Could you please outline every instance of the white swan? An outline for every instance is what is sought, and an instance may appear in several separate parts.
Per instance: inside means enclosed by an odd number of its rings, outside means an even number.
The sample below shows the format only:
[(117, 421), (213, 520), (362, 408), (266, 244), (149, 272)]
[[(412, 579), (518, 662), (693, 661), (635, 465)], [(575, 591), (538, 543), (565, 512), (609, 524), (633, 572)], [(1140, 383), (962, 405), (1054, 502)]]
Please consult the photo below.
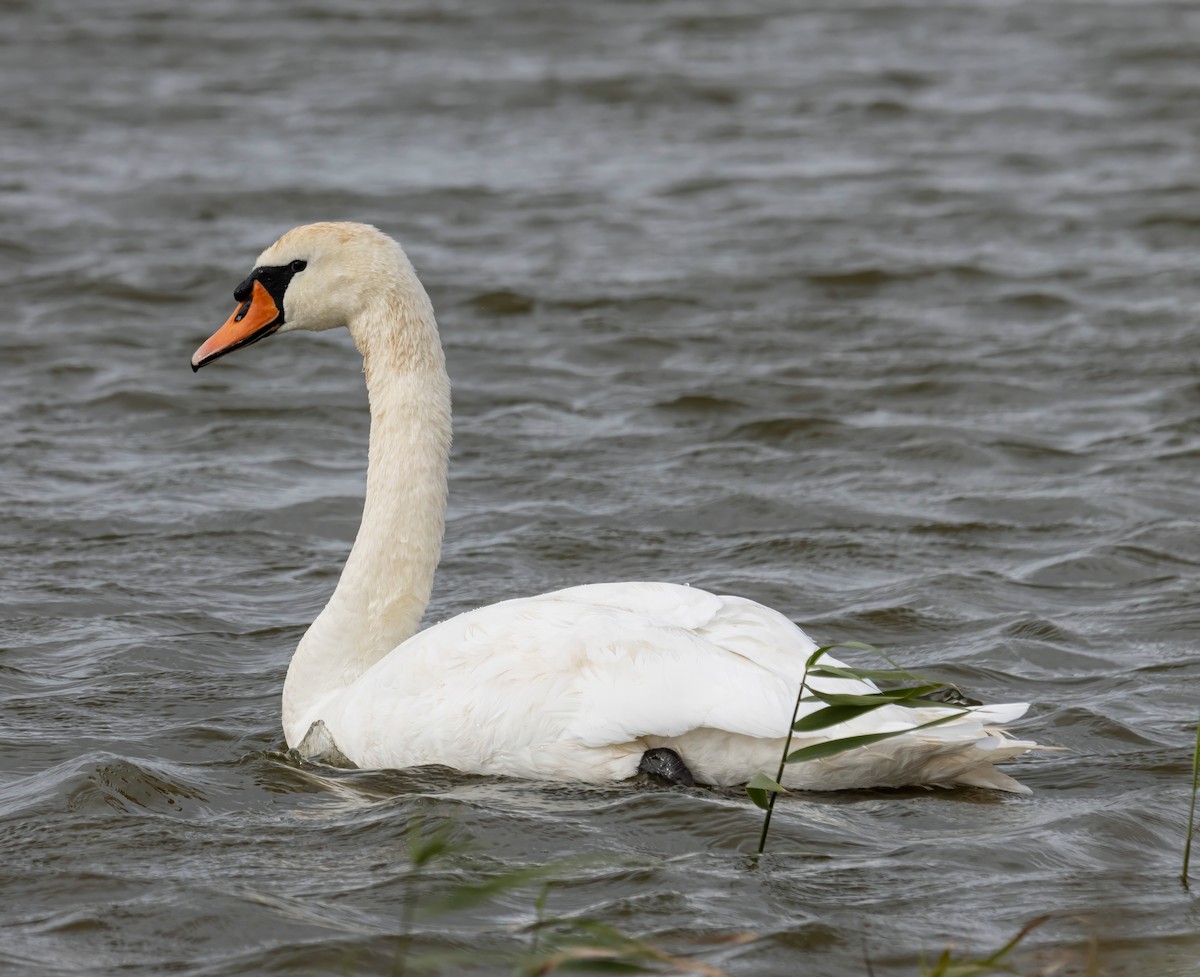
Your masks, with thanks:
[[(347, 327), (364, 360), (371, 414), (367, 488), (361, 525), (335, 592), (296, 648), (283, 691), (283, 725), (288, 745), (312, 752), (338, 751), (361, 768), (393, 768), (435, 762), (469, 772), (548, 780), (602, 782), (623, 780), (649, 768), (682, 783), (738, 784), (777, 765), (811, 640), (785, 616), (752, 601), (667, 583), (601, 583), (495, 604), (416, 631), (429, 598), (443, 535), (451, 425), (450, 388), (432, 305), (400, 246), (376, 228), (354, 223), (323, 223), (294, 228), (260, 255), (252, 272), (235, 292), (235, 313), (192, 357), (193, 370), (276, 332)], [(785, 785), (806, 790), (965, 784), (1028, 792), (993, 766), (1035, 747), (991, 727), (1020, 717), (1027, 704), (978, 707), (952, 722), (786, 769)], [(793, 739), (794, 747), (839, 736), (907, 728), (946, 714), (946, 706), (915, 709), (887, 706), (831, 729)], [(872, 692), (870, 683), (824, 678), (819, 686), (830, 691)]]

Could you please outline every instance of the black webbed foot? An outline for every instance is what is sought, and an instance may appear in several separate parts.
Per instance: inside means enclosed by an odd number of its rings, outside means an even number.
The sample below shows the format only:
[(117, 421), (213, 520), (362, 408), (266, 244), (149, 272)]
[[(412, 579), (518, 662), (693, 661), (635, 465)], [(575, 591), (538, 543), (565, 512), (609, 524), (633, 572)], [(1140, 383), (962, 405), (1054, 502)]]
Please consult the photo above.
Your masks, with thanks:
[(644, 752), (637, 770), (663, 781), (672, 786), (682, 786), (691, 787), (695, 785), (694, 777), (678, 753), (668, 748), (656, 748)]

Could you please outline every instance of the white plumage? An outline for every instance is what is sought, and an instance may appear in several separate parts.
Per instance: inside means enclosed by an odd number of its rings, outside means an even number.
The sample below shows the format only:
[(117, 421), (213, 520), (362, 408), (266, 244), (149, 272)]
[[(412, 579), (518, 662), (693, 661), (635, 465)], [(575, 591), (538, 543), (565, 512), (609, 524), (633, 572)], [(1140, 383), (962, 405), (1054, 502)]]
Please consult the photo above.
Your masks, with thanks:
[[(295, 228), (260, 256), (255, 274), (293, 268), (275, 320), (241, 311), (261, 334), (248, 334), (234, 317), (192, 358), (195, 367), (271, 332), (347, 326), (363, 355), (373, 418), (363, 522), (337, 589), (298, 647), (284, 688), (284, 727), (289, 746), (337, 750), (360, 767), (387, 768), (438, 762), (465, 771), (539, 779), (602, 782), (633, 777), (647, 749), (673, 748), (700, 782), (731, 786), (777, 765), (812, 641), (785, 616), (752, 601), (667, 583), (601, 583), (494, 604), (415, 632), (429, 598), (443, 531), (450, 424), (449, 387), (432, 308), (408, 261), (393, 240), (365, 225), (327, 224)], [(817, 761), (789, 765), (784, 784), (807, 789), (969, 784), (1014, 791), (1026, 789), (994, 767), (1034, 746), (992, 727), (1019, 718), (1026, 704), (977, 707), (956, 720)], [(959, 709), (885, 706), (842, 725), (793, 739), (793, 749), (821, 739), (910, 728)], [(822, 678), (809, 683), (826, 692), (877, 692), (869, 682)]]

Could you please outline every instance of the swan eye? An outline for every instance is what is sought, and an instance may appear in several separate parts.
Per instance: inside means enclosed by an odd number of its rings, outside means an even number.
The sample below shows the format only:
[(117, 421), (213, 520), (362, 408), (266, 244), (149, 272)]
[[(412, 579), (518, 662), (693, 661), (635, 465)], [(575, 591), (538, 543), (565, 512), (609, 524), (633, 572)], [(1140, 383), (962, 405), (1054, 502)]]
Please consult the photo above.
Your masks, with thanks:
[(304, 270), (307, 266), (307, 262), (303, 260), (298, 259), (292, 261), (289, 267), (293, 273), (298, 273)]

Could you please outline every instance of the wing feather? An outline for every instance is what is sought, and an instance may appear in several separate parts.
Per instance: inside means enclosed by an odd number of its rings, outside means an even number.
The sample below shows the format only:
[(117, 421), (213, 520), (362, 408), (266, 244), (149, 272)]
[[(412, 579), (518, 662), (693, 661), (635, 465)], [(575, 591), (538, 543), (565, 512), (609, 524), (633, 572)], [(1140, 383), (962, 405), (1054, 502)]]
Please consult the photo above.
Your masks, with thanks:
[[(471, 770), (568, 779), (603, 780), (631, 776), (645, 744), (688, 739), (711, 758), (713, 782), (736, 782), (760, 755), (778, 756), (813, 642), (785, 616), (752, 601), (661, 582), (588, 585), (492, 605), (442, 622), (408, 640), (322, 709), (339, 747), (361, 765), (383, 767), (437, 762)], [(940, 708), (907, 709), (889, 706), (794, 742), (796, 747), (834, 737), (909, 728), (945, 712)], [(1001, 705), (924, 733), (922, 752), (943, 741), (957, 752), (956, 740), (988, 742), (984, 723), (1015, 718), (1024, 707)], [(857, 693), (877, 691), (873, 683), (823, 677), (814, 683), (824, 691)], [(909, 777), (907, 767), (924, 759), (897, 762), (904, 745), (877, 749), (885, 771)], [(844, 778), (850, 786), (891, 782), (878, 771), (860, 776), (851, 770)], [(871, 766), (873, 754), (865, 753), (851, 766)], [(832, 763), (820, 776), (831, 777)]]

